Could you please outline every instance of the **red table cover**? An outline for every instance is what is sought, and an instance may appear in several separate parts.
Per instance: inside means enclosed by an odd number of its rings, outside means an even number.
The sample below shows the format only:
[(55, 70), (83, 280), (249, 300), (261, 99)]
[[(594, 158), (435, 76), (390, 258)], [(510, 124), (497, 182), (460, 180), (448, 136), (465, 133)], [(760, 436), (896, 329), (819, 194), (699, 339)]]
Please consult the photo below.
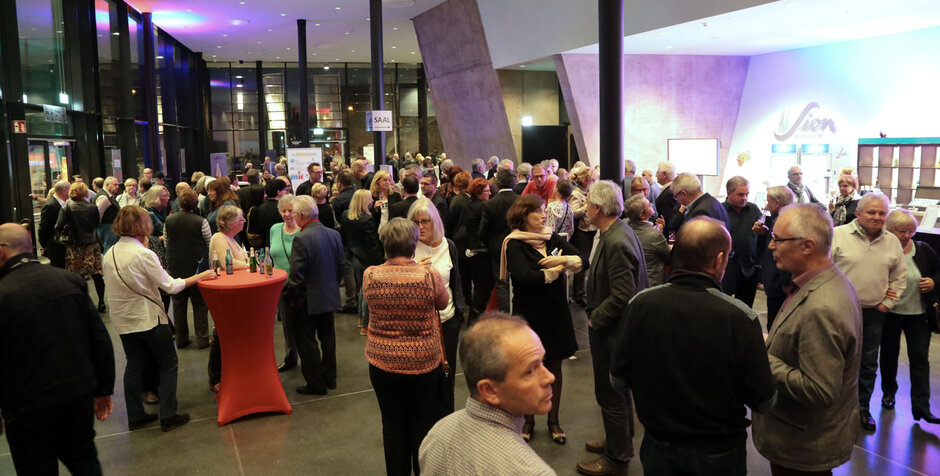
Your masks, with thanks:
[(216, 280), (200, 281), (198, 285), (211, 313), (220, 339), (222, 354), (222, 372), (220, 390), (216, 396), (219, 427), (249, 414), (267, 412), (277, 412), (290, 414), (292, 411), (279, 376), (273, 342), (273, 330), (278, 300), (287, 276), (286, 271), (275, 269), (272, 279), (245, 269), (237, 271), (232, 275), (223, 274)]

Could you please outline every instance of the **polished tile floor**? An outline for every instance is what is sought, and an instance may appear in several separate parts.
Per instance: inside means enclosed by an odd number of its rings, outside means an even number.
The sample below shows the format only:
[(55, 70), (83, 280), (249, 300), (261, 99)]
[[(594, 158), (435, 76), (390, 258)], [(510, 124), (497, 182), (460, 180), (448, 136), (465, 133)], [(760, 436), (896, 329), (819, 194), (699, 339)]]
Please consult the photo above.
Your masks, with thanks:
[[(336, 315), (339, 370), (338, 388), (322, 398), (299, 395), (293, 389), (303, 383), (299, 369), (282, 374), (283, 383), (293, 408), (293, 415), (265, 415), (245, 418), (220, 428), (217, 424), (214, 395), (208, 387), (206, 369), (208, 350), (180, 349), (179, 391), (180, 411), (192, 414), (193, 422), (170, 433), (162, 433), (157, 426), (128, 433), (121, 380), (125, 360), (118, 338), (114, 336), (118, 377), (114, 394), (115, 412), (107, 421), (98, 423), (96, 443), (106, 475), (186, 475), (190, 474), (235, 475), (381, 475), (384, 469), (379, 410), (369, 381), (367, 363), (363, 355), (364, 337), (359, 337), (354, 316)], [(874, 434), (863, 434), (857, 441), (852, 460), (834, 471), (838, 475), (940, 475), (940, 426), (912, 422), (909, 395), (899, 392), (895, 411), (882, 411), (879, 405), (881, 390), (876, 390), (873, 400), (878, 429)], [(582, 448), (585, 440), (602, 436), (601, 414), (594, 400), (590, 354), (587, 348), (586, 319), (582, 309), (572, 306), (581, 350), (564, 365), (565, 379), (560, 420), (568, 436), (568, 445), (558, 446), (549, 439), (544, 417), (539, 417), (531, 445), (560, 475), (574, 475), (576, 462), (593, 456)], [(933, 410), (940, 414), (940, 337), (934, 335), (931, 347)], [(748, 468), (750, 475), (770, 475), (768, 462), (754, 450), (749, 439)], [(0, 439), (0, 475), (14, 475), (11, 456), (5, 439)], [(905, 350), (903, 346), (898, 380), (902, 390), (910, 388)], [(468, 391), (458, 378), (457, 395), (458, 407), (462, 407)], [(275, 336), (279, 353), (282, 348), (280, 324), (276, 324)], [(638, 460), (631, 463), (630, 474), (643, 474)], [(640, 424), (634, 442), (638, 450), (643, 435)], [(761, 293), (754, 308), (766, 309)]]

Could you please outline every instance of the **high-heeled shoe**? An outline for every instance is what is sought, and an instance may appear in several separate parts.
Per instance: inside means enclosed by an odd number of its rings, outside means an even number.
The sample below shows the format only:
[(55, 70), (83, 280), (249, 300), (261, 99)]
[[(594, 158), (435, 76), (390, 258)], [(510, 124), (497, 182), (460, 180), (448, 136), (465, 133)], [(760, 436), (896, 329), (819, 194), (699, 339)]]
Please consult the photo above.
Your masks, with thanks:
[(529, 442), (531, 439), (535, 424), (534, 420), (534, 416), (526, 416), (524, 424), (521, 431), (521, 436), (523, 437), (524, 441)]
[(556, 444), (563, 445), (566, 443), (566, 435), (564, 431), (557, 422), (549, 422), (548, 427), (550, 432), (553, 440)]
[(913, 417), (915, 421), (923, 419), (925, 422), (933, 424), (940, 424), (940, 417), (934, 416), (929, 410), (925, 412), (927, 413), (915, 412), (913, 413)]

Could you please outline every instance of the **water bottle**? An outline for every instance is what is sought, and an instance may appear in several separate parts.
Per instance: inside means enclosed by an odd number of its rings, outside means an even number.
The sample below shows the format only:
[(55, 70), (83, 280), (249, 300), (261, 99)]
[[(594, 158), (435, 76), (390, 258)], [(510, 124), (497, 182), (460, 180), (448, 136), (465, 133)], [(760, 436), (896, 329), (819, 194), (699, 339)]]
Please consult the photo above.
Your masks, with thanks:
[(215, 251), (213, 251), (212, 256), (212, 263), (213, 269), (215, 272), (216, 276), (219, 276), (221, 272), (221, 265), (218, 258), (218, 253)]
[(252, 246), (250, 249), (249, 263), (249, 267), (250, 273), (254, 273), (257, 272), (257, 262), (254, 248)]
[(234, 274), (234, 268), (233, 257), (230, 249), (226, 249), (225, 265), (226, 267), (226, 274), (230, 275)]

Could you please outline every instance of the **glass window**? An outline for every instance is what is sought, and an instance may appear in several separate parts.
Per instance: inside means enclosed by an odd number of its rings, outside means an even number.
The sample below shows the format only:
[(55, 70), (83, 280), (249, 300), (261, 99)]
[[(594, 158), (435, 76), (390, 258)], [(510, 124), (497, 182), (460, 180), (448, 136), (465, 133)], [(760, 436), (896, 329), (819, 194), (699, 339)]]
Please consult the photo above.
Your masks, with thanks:
[(142, 84), (143, 77), (142, 66), (139, 59), (142, 57), (143, 45), (140, 36), (138, 32), (142, 30), (141, 23), (137, 20), (133, 14), (128, 14), (128, 29), (130, 49), (130, 64), (133, 110), (134, 118), (138, 120), (147, 120), (144, 116), (144, 109), (143, 104), (144, 98)]
[(35, 104), (43, 104), (63, 106), (67, 107), (70, 103), (65, 55), (64, 34), (65, 25), (62, 10), (61, 0), (16, 0), (16, 8), (19, 33), (19, 41), (21, 58), (24, 102)]

